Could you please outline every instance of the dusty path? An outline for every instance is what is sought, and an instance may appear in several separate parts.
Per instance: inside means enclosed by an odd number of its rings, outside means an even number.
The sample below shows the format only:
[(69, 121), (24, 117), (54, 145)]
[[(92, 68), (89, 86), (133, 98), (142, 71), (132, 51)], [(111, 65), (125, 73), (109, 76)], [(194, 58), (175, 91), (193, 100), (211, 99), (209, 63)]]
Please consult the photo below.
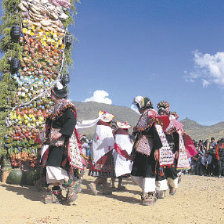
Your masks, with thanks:
[(36, 191), (35, 187), (23, 187), (15, 185), (10, 185), (0, 184), (0, 223), (15, 224), (25, 223), (26, 224), (79, 224), (83, 223), (100, 224), (145, 224), (199, 224), (224, 224), (224, 178), (220, 178), (193, 176), (185, 175), (182, 179), (180, 186), (176, 195), (172, 196), (167, 195), (165, 199), (157, 201), (155, 205), (151, 207), (144, 207), (139, 204), (139, 195), (140, 191), (137, 185), (133, 184), (129, 178), (123, 182), (129, 191), (123, 192), (115, 192), (110, 196), (93, 196), (85, 185), (94, 179), (87, 176), (84, 177), (83, 192), (79, 194), (76, 206), (67, 206), (50, 204), (46, 205), (41, 202), (41, 193)]

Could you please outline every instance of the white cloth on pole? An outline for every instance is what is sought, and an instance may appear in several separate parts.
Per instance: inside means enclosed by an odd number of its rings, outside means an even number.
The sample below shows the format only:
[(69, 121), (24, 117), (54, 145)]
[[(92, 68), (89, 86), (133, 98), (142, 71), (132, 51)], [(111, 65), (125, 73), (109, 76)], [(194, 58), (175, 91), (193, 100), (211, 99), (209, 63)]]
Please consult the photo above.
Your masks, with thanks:
[(85, 120), (81, 122), (79, 122), (76, 124), (76, 128), (80, 133), (83, 129), (84, 130), (88, 128), (90, 128), (97, 124), (97, 123), (100, 119), (100, 117), (96, 118), (98, 119), (89, 120)]

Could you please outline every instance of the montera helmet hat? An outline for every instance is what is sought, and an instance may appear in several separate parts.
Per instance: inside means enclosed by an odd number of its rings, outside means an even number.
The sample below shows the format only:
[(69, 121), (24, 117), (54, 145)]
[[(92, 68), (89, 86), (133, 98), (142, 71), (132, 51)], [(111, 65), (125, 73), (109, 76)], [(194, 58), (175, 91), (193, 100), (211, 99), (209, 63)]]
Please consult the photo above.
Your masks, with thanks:
[(159, 115), (161, 112), (165, 112), (167, 114), (171, 113), (170, 112), (170, 106), (168, 102), (166, 101), (160, 101), (157, 105)]
[(133, 101), (133, 104), (138, 105), (136, 106), (140, 109), (144, 109), (151, 108), (152, 110), (153, 106), (153, 105), (150, 99), (146, 97), (138, 96), (136, 96)]

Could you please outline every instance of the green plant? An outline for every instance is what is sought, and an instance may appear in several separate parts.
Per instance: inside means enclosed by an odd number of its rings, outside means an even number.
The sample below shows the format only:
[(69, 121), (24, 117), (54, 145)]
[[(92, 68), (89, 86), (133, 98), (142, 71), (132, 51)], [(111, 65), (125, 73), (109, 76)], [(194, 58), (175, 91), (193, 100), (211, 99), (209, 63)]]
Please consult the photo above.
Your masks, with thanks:
[[(0, 42), (0, 51), (4, 54), (0, 61), (0, 71), (1, 75), (0, 88), (0, 157), (3, 156), (9, 155), (10, 152), (17, 152), (19, 147), (21, 147), (24, 149), (28, 146), (27, 151), (32, 149), (32, 147), (39, 150), (39, 145), (36, 145), (31, 142), (21, 141), (14, 141), (8, 144), (4, 137), (9, 133), (11, 128), (7, 127), (5, 122), (7, 117), (11, 112), (12, 110), (18, 103), (16, 95), (16, 91), (18, 87), (18, 85), (10, 72), (10, 58), (16, 57), (22, 61), (24, 54), (24, 44), (20, 42), (13, 42), (10, 33), (13, 26), (22, 24), (23, 20), (21, 12), (18, 10), (18, 6), (22, 0), (2, 0), (2, 7), (4, 11), (1, 19), (0, 34), (1, 37)], [(68, 31), (68, 27), (74, 23), (74, 17), (77, 13), (76, 8), (76, 4), (80, 0), (71, 0), (71, 5), (70, 9), (65, 12), (69, 18), (63, 21), (64, 29)], [(62, 70), (62, 73), (67, 71), (69, 66), (72, 64), (71, 47), (69, 48), (65, 48), (64, 57), (64, 62)], [(8, 147), (7, 151), (5, 146), (6, 142)], [(58, 69), (59, 65), (57, 65), (56, 70)], [(28, 68), (33, 67), (31, 66), (27, 66)]]

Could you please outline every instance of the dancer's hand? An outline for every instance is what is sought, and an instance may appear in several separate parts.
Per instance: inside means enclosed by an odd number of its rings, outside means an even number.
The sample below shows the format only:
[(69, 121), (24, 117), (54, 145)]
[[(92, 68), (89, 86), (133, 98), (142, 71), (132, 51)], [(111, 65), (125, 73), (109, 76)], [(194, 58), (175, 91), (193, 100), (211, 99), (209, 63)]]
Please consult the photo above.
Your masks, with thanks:
[(154, 158), (157, 162), (159, 159), (159, 150), (157, 148), (154, 152)]
[(175, 159), (178, 159), (179, 153), (177, 150), (175, 153)]
[(134, 135), (135, 137), (137, 130), (136, 125), (133, 129), (132, 135)]
[(52, 140), (56, 140), (62, 136), (62, 134), (58, 132), (52, 137)]

